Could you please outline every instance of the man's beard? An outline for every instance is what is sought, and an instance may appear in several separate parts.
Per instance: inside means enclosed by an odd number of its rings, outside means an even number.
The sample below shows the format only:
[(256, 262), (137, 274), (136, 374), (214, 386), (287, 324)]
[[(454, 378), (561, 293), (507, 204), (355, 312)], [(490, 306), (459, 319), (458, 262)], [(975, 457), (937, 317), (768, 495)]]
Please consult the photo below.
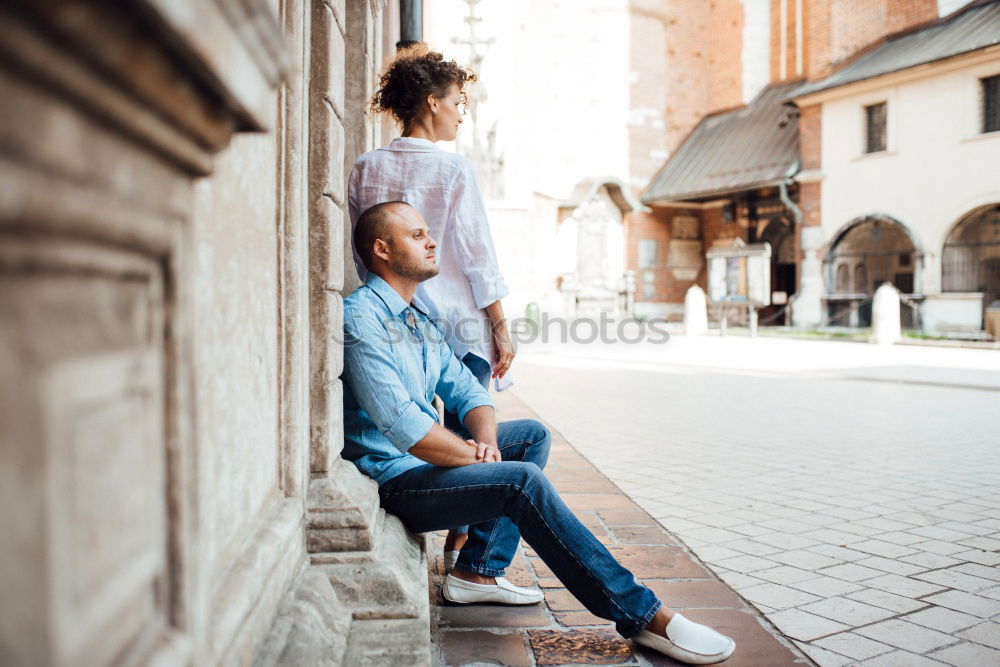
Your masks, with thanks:
[(408, 260), (398, 260), (390, 264), (390, 269), (395, 273), (401, 276), (418, 282), (422, 282), (438, 275), (440, 269), (437, 263), (426, 264)]

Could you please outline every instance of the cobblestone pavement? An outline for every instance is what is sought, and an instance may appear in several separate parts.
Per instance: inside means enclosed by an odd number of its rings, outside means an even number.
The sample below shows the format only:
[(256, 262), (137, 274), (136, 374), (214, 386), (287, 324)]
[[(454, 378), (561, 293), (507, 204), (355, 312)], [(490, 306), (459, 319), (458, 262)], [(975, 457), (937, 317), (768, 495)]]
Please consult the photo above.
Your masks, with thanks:
[[(975, 351), (969, 356), (889, 349), (887, 366), (868, 344), (733, 341), (745, 354), (733, 355), (728, 342), (716, 340), (650, 360), (648, 352), (600, 348), (528, 349), (518, 359), (515, 393), (564, 435), (588, 459), (820, 665), (1000, 665), (1000, 378), (998, 353)], [(712, 360), (727, 357), (738, 370), (711, 367)], [(807, 359), (798, 373), (791, 358)]]
[[(557, 432), (553, 432), (553, 446), (546, 472), (575, 513), (641, 581), (689, 617), (710, 624), (735, 638), (738, 649), (726, 667), (790, 667), (809, 663), (781, 634), (698, 562), (679, 543), (590, 464)], [(539, 586), (545, 591), (545, 603), (536, 606), (510, 607), (495, 605), (448, 606), (441, 596), (443, 532), (430, 537), (429, 557), (432, 628), (437, 658), (444, 665), (496, 664), (515, 666), (589, 664), (663, 666), (680, 664), (621, 639), (608, 622), (590, 614), (572, 597), (534, 553), (523, 545), (507, 574), (516, 585)], [(496, 396), (500, 419), (537, 418), (536, 414), (509, 392)]]

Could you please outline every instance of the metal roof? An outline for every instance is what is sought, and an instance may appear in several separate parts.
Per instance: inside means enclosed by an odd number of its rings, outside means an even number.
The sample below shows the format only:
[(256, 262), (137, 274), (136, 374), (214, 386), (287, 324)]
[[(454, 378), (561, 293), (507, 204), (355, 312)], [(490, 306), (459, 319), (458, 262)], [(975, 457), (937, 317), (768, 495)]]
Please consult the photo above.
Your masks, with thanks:
[(1000, 0), (979, 0), (925, 27), (887, 38), (885, 42), (860, 56), (829, 77), (805, 85), (792, 93), (791, 97), (799, 97), (962, 54), (1000, 44)]
[(799, 81), (766, 87), (749, 105), (736, 110), (705, 116), (653, 179), (641, 196), (642, 202), (646, 204), (669, 201), (695, 199), (774, 184), (785, 179), (799, 159), (799, 136), (797, 115), (783, 101), (790, 93), (801, 85)]

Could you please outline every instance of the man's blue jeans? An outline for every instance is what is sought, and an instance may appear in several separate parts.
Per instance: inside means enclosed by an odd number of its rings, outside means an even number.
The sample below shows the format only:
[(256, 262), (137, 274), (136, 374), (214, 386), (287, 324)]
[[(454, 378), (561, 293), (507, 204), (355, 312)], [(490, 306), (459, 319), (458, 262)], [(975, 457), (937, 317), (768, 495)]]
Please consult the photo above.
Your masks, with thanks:
[(498, 424), (498, 443), (503, 461), (448, 468), (428, 464), (405, 472), (381, 485), (380, 492), (383, 508), (399, 517), (411, 532), (426, 532), (471, 524), (468, 541), (462, 550), (455, 568), (488, 576), (502, 576), (514, 556), (521, 535), (575, 597), (594, 615), (613, 621), (619, 633), (627, 638), (636, 635), (650, 622), (661, 604), (653, 592), (637, 583), (635, 579), (573, 514), (540, 469), (547, 458), (550, 437), (546, 428), (536, 420), (515, 420)]

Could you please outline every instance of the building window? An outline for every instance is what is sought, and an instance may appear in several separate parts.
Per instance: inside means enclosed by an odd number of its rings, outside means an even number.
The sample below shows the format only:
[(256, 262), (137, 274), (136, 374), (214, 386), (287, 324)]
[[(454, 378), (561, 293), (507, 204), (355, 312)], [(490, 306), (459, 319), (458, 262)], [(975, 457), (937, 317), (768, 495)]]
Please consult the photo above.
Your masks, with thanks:
[(886, 151), (887, 123), (887, 103), (883, 102), (877, 104), (865, 106), (866, 133), (865, 140), (865, 153), (871, 153)]
[(651, 269), (657, 267), (657, 262), (658, 246), (657, 241), (653, 240), (644, 239), (639, 241), (638, 251), (639, 259), (639, 269)]
[(981, 79), (982, 101), (982, 132), (986, 133), (1000, 131), (1000, 75), (995, 75), (990, 77)]

